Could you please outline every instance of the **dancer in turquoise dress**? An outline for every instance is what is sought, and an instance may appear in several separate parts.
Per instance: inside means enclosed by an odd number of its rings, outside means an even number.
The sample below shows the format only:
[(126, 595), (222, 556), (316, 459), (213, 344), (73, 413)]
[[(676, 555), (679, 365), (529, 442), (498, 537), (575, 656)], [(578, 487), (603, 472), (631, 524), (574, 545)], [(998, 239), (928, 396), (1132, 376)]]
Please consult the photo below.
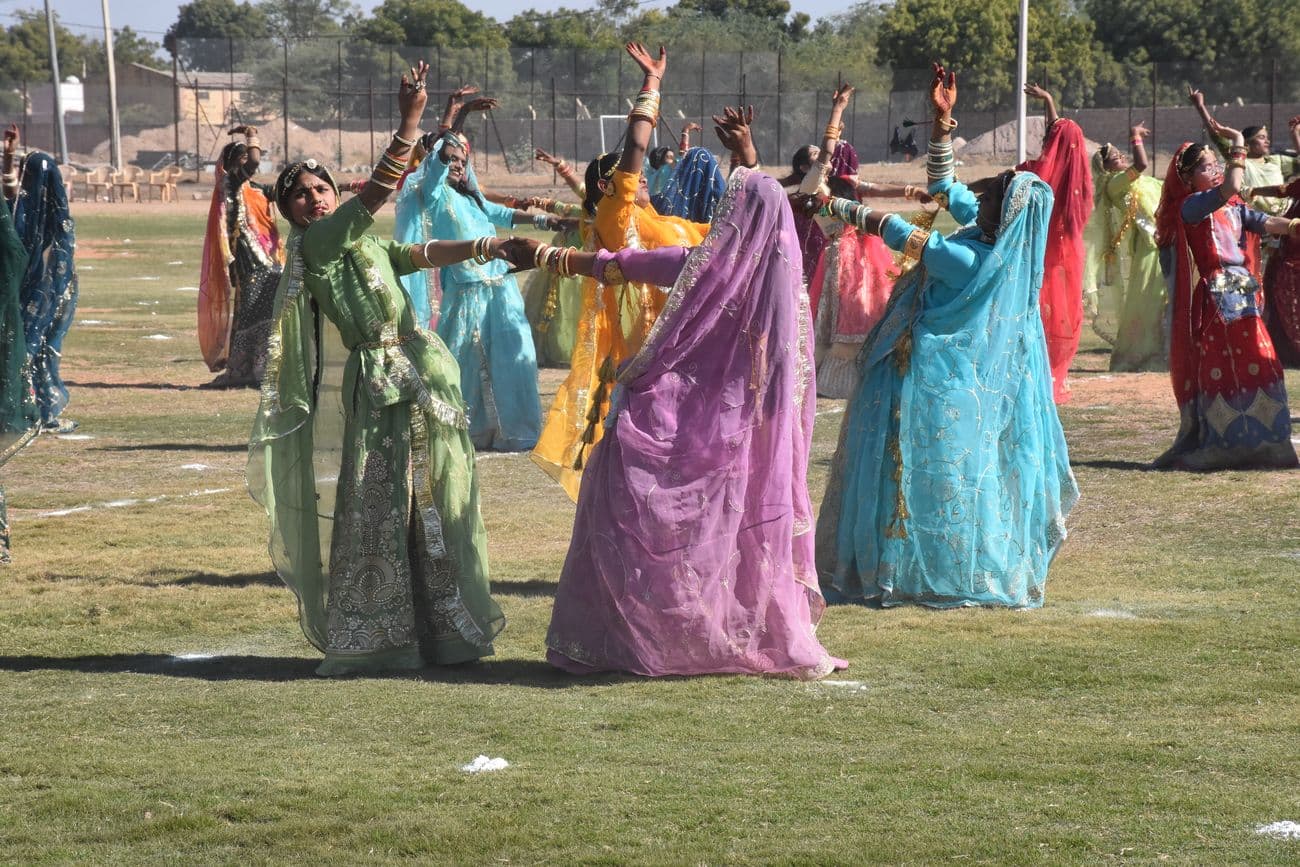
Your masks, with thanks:
[[(442, 300), (436, 331), (457, 359), (461, 370), (461, 390), (469, 409), (471, 439), (477, 449), (512, 451), (531, 449), (540, 435), (541, 417), (535, 348), (519, 288), (505, 261), (493, 260), (483, 264), (469, 261), (445, 267), (440, 272)], [(533, 215), (488, 201), (480, 192), (459, 128), (467, 114), (461, 110), (452, 126), (432, 147), (429, 155), (405, 182), (418, 191), (421, 210), (427, 221), (429, 235), (421, 239), (460, 240), (495, 234), (498, 227), (510, 227), (518, 223), (532, 223), (541, 228), (559, 229), (559, 219), (547, 214)], [(465, 106), (471, 111), (490, 106), (491, 100), (476, 99)]]
[(939, 608), (977, 605), (1036, 607), (1042, 605), (1048, 568), (1065, 536), (1065, 518), (1078, 496), (1056, 410), (1038, 298), (1053, 197), (1050, 187), (1031, 173), (1006, 173), (994, 178), (980, 200), (952, 176), (951, 113), (956, 79), (937, 65), (933, 94), (936, 121), (929, 156), (930, 192), (966, 228), (947, 238), (847, 200), (831, 200), (828, 212), (881, 235), (889, 246), (914, 255), (921, 263), (898, 284), (883, 318), (870, 335), (859, 357), (862, 380), (847, 409), (819, 519), (816, 545), (820, 581), (843, 598), (893, 605), (912, 602)]

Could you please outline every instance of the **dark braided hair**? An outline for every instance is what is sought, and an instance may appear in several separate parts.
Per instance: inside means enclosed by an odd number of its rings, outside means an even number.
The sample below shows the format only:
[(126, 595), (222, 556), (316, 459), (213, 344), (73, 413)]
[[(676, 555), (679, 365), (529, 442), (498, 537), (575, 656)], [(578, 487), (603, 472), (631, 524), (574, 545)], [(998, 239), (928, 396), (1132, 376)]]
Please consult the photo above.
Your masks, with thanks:
[(584, 210), (593, 218), (596, 214), (596, 208), (603, 194), (598, 184), (601, 180), (610, 181), (621, 157), (621, 151), (615, 151), (603, 155), (591, 161), (586, 170), (584, 178), (586, 194), (583, 204)]

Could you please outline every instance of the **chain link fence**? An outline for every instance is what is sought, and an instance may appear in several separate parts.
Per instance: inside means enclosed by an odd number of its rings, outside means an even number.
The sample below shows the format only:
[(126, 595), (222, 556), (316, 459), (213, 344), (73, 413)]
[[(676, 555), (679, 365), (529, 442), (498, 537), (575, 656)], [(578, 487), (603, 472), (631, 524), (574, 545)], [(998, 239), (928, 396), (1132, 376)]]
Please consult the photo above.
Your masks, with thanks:
[[(225, 132), (238, 122), (258, 125), (267, 168), (310, 155), (348, 170), (365, 171), (392, 133), (397, 119), (396, 85), (402, 71), (418, 58), (430, 63), (427, 127), (433, 127), (449, 92), (470, 82), (501, 101), (497, 111), (472, 117), (467, 126), (479, 172), (528, 173), (538, 171), (532, 152), (538, 146), (579, 164), (617, 145), (642, 74), (622, 50), (592, 51), (381, 46), (350, 38), (292, 41), (181, 40), (170, 68), (118, 66), (118, 97), (124, 161), (152, 169), (175, 161), (201, 175), (229, 139)], [(1285, 120), (1300, 113), (1300, 81), (1276, 60), (1269, 69), (1235, 70), (1224, 64), (1131, 66), (1106, 86), (1039, 80), (1056, 95), (1063, 114), (1077, 119), (1090, 139), (1124, 142), (1130, 125), (1141, 120), (1152, 130), (1152, 150), (1167, 153), (1181, 141), (1202, 139), (1198, 116), (1187, 106), (1187, 85), (1204, 88), (1218, 118), (1229, 125), (1268, 124), (1277, 131), (1275, 146), (1290, 147)], [(672, 145), (685, 122), (701, 123), (705, 142), (717, 149), (709, 118), (725, 105), (753, 104), (756, 110), (755, 139), (765, 163), (776, 171), (800, 145), (816, 143), (841, 76), (832, 63), (792, 65), (786, 52), (724, 53), (670, 51), (657, 142)], [(863, 162), (900, 161), (924, 151), (930, 71), (881, 68), (863, 80), (845, 117), (845, 138), (856, 146)], [(983, 161), (1009, 164), (1015, 156), (1014, 69), (960, 70), (961, 89), (958, 132)], [(84, 83), (86, 112), (67, 126), (72, 163), (87, 167), (108, 162), (107, 83), (90, 80)], [(54, 153), (53, 110), (25, 113), (25, 142)]]

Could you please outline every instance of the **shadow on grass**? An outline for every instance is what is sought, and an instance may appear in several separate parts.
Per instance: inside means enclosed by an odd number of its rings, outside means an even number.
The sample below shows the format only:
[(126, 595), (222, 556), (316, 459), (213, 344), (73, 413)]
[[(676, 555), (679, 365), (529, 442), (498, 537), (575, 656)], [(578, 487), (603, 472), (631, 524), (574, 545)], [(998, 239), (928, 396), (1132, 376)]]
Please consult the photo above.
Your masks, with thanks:
[(119, 452), (146, 451), (199, 451), (222, 452), (243, 452), (248, 450), (247, 442), (231, 444), (194, 443), (149, 443), (129, 445), (105, 446), (94, 446), (92, 450)]
[[(141, 653), (137, 654), (106, 654), (63, 657), (38, 655), (0, 656), (0, 671), (18, 672), (59, 671), (92, 674), (140, 674), (219, 681), (265, 681), (272, 682), (319, 679), (315, 672), (320, 660), (315, 658), (233, 655), (183, 657), (164, 654)], [(518, 686), (545, 689), (600, 685), (639, 678), (615, 673), (581, 677), (566, 674), (540, 660), (494, 660), (490, 658), (479, 662), (383, 675), (349, 676), (344, 680), (383, 679), (419, 680), (431, 683), (452, 683)]]
[(1110, 469), (1144, 472), (1157, 472), (1156, 468), (1149, 462), (1144, 462), (1109, 459), (1089, 460), (1071, 461), (1071, 468)]
[(283, 583), (274, 571), (266, 572), (247, 573), (224, 575), (212, 573), (199, 573), (183, 576), (167, 583), (174, 586), (201, 586), (239, 588), (257, 585), (264, 586), (282, 587)]
[(558, 586), (557, 581), (550, 581), (533, 579), (523, 581), (495, 580), (491, 582), (491, 590), (492, 594), (511, 595), (526, 597), (554, 597)]
[(92, 381), (83, 382), (71, 380), (65, 380), (65, 384), (70, 387), (92, 389), (128, 389), (181, 391), (194, 390), (197, 386), (158, 382), (148, 382), (136, 383), (124, 382), (116, 383)]

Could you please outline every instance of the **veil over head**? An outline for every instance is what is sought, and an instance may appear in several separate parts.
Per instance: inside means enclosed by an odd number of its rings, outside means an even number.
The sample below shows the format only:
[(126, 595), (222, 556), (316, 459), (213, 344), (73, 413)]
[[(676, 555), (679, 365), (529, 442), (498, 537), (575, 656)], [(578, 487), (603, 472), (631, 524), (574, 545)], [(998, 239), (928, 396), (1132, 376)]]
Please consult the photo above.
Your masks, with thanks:
[(727, 186), (716, 158), (708, 149), (701, 147), (691, 147), (680, 159), (663, 189), (660, 200), (662, 208), (656, 207), (662, 214), (681, 217), (697, 223), (710, 223)]

